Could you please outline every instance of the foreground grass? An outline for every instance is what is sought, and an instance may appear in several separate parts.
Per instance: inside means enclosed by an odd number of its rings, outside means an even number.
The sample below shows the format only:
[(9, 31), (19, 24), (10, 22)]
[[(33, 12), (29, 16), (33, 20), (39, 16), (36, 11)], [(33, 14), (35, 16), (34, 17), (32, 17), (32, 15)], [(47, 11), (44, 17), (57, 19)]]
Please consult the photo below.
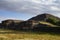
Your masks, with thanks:
[(25, 32), (19, 31), (21, 32), (17, 31), (7, 30), (1, 30), (0, 28), (0, 40), (60, 40), (60, 34), (58, 35), (59, 34), (55, 34), (43, 33), (44, 34), (40, 33), (42, 34), (38, 33), (40, 34), (29, 32)]

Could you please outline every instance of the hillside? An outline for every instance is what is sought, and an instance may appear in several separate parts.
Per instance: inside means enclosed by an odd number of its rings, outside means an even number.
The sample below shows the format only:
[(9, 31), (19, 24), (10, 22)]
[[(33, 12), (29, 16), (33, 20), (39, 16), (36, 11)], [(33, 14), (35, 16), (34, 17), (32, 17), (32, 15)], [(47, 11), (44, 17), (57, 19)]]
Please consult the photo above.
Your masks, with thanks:
[(45, 13), (46, 14), (41, 14), (31, 18), (28, 20), (33, 20), (39, 22), (39, 21), (48, 22), (54, 25), (56, 25), (60, 26), (60, 18), (57, 17), (53, 15)]
[[(34, 17), (33, 17), (30, 19), (26, 21), (18, 20), (6, 20), (2, 21), (0, 29), (1, 28), (7, 29), (18, 30), (26, 30), (31, 31), (29, 30), (33, 31), (37, 29), (36, 28), (40, 30), (41, 31), (40, 29), (44, 30), (45, 32), (45, 30), (53, 31), (54, 29), (54, 33), (55, 31), (59, 32), (60, 28), (60, 18), (57, 17), (50, 14), (42, 14), (38, 15)], [(43, 28), (41, 28), (41, 27), (42, 27)], [(51, 29), (52, 29), (52, 30), (51, 30)]]
[(29, 19), (30, 20), (41, 21), (46, 21), (50, 18), (54, 18), (58, 20), (60, 20), (60, 18), (57, 17), (53, 15), (46, 13), (42, 14), (40, 14), (36, 16)]

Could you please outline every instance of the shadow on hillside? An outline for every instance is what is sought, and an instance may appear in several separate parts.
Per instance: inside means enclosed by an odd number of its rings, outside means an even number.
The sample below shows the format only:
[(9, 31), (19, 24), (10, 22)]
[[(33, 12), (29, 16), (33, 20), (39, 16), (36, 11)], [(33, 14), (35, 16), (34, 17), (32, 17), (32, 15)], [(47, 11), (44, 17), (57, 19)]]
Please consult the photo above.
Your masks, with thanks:
[[(15, 29), (9, 28), (0, 27), (1, 28), (5, 30), (12, 30), (20, 32), (20, 31), (23, 32), (31, 33), (42, 34), (49, 33), (47, 34), (51, 34), (54, 35), (52, 34), (60, 35), (60, 27), (39, 27), (31, 29), (25, 29), (19, 28), (21, 29), (17, 28), (13, 28)], [(15, 32), (10, 32), (13, 33)], [(6, 32), (5, 31), (5, 33), (6, 33)]]
[(40, 32), (44, 33), (55, 34), (60, 34), (60, 27), (37, 27), (39, 28), (34, 28), (34, 32), (35, 31), (39, 33)]

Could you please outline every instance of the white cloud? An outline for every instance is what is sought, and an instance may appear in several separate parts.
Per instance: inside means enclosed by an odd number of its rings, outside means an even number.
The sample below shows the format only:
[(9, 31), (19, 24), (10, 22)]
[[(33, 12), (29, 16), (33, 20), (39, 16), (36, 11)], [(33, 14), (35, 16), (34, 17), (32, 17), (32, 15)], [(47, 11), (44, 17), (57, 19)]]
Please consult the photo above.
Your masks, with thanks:
[(57, 0), (32, 0), (33, 2), (43, 4), (48, 5), (52, 4)]
[(41, 0), (32, 0), (32, 2), (39, 3), (41, 3)]
[(53, 6), (52, 5), (51, 10), (60, 11), (60, 8)]
[(0, 15), (0, 20), (11, 19), (19, 19), (17, 18), (13, 18), (9, 17), (11, 18), (5, 17), (1, 17)]
[(60, 13), (59, 9), (60, 11), (59, 7), (60, 9), (60, 0), (0, 0), (0, 9), (6, 10), (19, 12), (26, 13), (30, 13), (34, 14), (35, 12), (35, 14), (44, 13), (44, 12), (56, 14), (56, 13)]

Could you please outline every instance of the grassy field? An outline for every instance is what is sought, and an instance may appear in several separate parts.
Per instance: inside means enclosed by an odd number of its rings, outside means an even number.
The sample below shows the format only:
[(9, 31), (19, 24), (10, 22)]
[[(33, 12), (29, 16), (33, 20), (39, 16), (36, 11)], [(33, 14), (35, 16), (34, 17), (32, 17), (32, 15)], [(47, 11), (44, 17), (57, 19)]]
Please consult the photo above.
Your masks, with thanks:
[(43, 33), (38, 33), (26, 32), (18, 31), (6, 30), (0, 29), (0, 40), (60, 40), (60, 34), (53, 34), (45, 33), (41, 34)]

